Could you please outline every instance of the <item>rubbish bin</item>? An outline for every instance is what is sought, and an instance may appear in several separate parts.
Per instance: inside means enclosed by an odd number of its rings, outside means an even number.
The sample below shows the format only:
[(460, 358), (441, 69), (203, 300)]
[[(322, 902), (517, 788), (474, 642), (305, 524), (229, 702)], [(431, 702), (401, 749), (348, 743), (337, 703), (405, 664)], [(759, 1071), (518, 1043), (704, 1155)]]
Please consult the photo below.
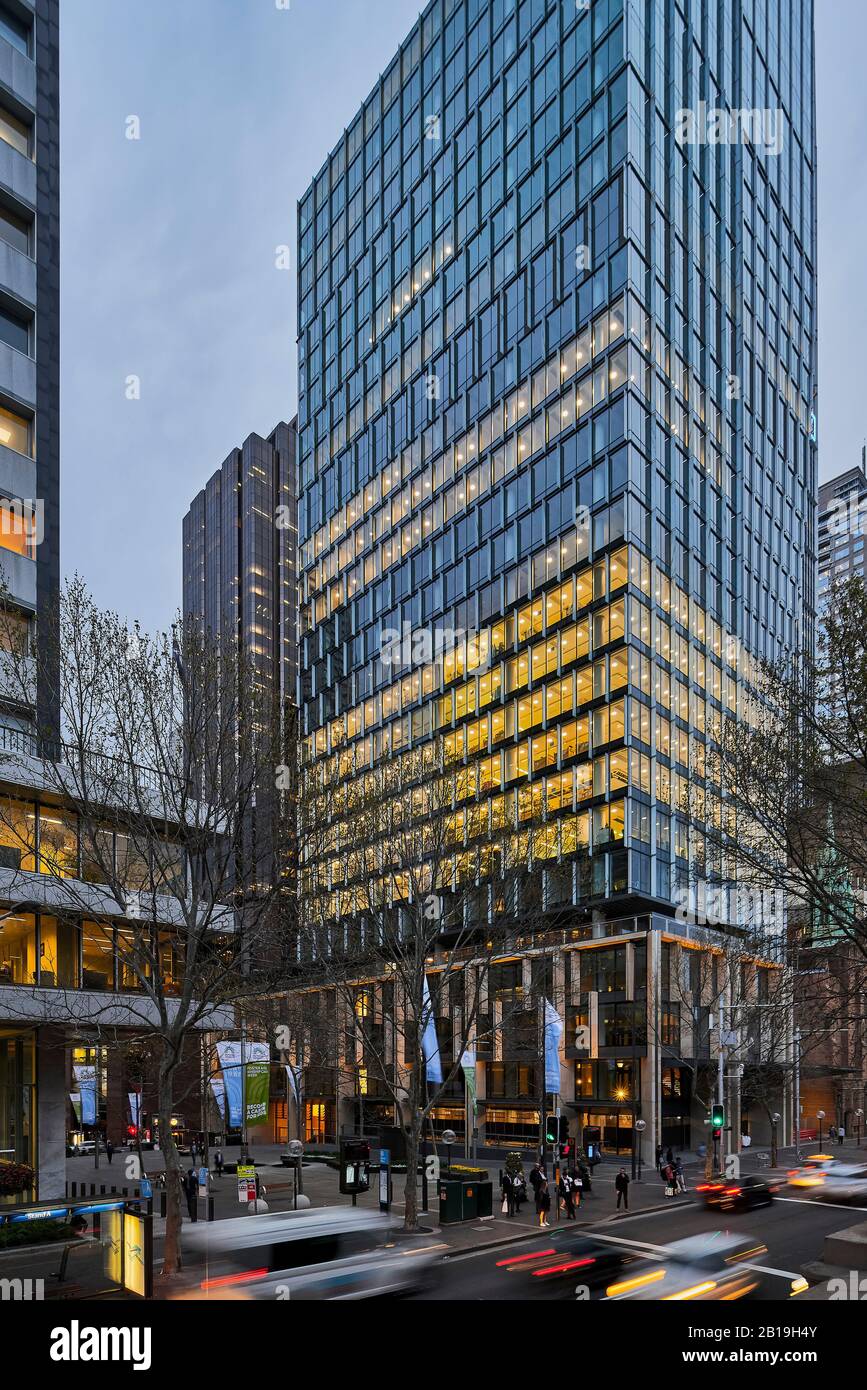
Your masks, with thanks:
[(475, 1181), (462, 1184), (462, 1215), (464, 1221), (478, 1217), (478, 1200), (479, 1184)]
[(439, 1182), (439, 1218), (440, 1224), (444, 1224), (461, 1221), (464, 1217), (462, 1206), (462, 1195), (464, 1186), (461, 1182), (452, 1180), (444, 1180)]
[(483, 1181), (477, 1184), (478, 1199), (477, 1206), (477, 1215), (480, 1217), (489, 1217), (492, 1215), (493, 1185), (490, 1181)]

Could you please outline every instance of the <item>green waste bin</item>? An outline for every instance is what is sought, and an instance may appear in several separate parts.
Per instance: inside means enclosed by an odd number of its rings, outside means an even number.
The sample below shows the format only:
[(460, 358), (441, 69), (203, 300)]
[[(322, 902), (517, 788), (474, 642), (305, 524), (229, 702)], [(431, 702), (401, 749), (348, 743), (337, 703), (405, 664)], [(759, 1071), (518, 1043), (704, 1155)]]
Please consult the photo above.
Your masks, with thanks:
[(440, 1180), (439, 1185), (439, 1216), (440, 1224), (458, 1222), (464, 1219), (462, 1203), (463, 1186), (462, 1182), (451, 1180)]
[(477, 1186), (478, 1197), (477, 1210), (478, 1217), (489, 1217), (492, 1215), (493, 1185), (490, 1181), (482, 1181)]
[(478, 1201), (479, 1185), (476, 1181), (473, 1181), (462, 1184), (462, 1213), (464, 1221), (478, 1217)]

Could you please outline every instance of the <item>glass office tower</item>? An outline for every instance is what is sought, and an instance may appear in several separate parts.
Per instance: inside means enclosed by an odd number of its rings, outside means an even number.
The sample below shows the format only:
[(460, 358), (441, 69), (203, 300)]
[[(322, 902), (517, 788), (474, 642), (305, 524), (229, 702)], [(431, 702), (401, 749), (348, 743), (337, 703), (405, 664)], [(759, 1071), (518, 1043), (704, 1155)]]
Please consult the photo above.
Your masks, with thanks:
[[(344, 843), (344, 786), (378, 761), (438, 737), (457, 772), (455, 878), (483, 886), (504, 866), (593, 943), (629, 928), (647, 933), (650, 993), (674, 902), (726, 866), (707, 862), (706, 834), (724, 816), (721, 791), (705, 778), (720, 720), (739, 716), (754, 659), (777, 657), (812, 627), (815, 505), (816, 327), (815, 147), (812, 0), (433, 0), (299, 202), (299, 539), (301, 550), (300, 718), (312, 779)], [(307, 868), (306, 887), (335, 921), (352, 911), (353, 898), (332, 854)], [(590, 1011), (596, 1056), (655, 1046), (647, 1029)], [(441, 635), (444, 657), (414, 662), (432, 643), (401, 643), (402, 665), (380, 659), (384, 641), (418, 632)], [(638, 946), (611, 995), (638, 1000)], [(660, 1069), (639, 1086), (648, 1106), (657, 1106)], [(573, 970), (576, 1011), (585, 994)]]

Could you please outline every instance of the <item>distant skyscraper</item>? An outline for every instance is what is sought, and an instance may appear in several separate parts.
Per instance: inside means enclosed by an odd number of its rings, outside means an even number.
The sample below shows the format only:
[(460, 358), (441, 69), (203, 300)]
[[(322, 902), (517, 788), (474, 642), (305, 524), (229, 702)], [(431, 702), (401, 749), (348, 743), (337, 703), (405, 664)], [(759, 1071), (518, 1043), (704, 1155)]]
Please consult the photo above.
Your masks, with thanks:
[(266, 439), (253, 432), (240, 448), (235, 448), (194, 499), (183, 522), (183, 613), (185, 621), (197, 620), (204, 631), (226, 640), (234, 636), (240, 649), (250, 661), (263, 688), (272, 690), (281, 708), (294, 703), (297, 666), (296, 623), (297, 549), (295, 422), (279, 424)]
[(828, 592), (834, 582), (841, 582), (856, 576), (867, 580), (867, 566), (865, 562), (865, 538), (867, 530), (867, 451), (866, 446), (862, 451), (862, 463), (821, 484), (818, 496), (818, 606), (821, 614), (827, 601)]

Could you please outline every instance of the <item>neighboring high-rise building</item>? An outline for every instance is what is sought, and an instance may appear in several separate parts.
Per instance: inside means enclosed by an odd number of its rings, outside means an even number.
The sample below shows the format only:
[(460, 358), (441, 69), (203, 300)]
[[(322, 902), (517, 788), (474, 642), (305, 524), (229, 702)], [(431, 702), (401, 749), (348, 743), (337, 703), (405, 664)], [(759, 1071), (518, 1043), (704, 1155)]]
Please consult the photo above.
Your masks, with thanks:
[(854, 467), (821, 484), (818, 495), (818, 605), (820, 612), (824, 608), (831, 584), (857, 577), (867, 581), (867, 566), (865, 562), (865, 536), (867, 532), (867, 445), (862, 450), (861, 467)]
[(193, 620), (214, 637), (237, 641), (265, 690), (272, 690), (282, 709), (295, 703), (297, 670), (296, 606), (297, 602), (297, 496), (295, 450), (295, 423), (280, 423), (266, 439), (253, 432), (240, 448), (234, 449), (193, 500), (183, 523), (183, 619)]
[[(379, 760), (439, 737), (455, 767), (455, 883), (470, 878), (496, 913), (499, 865), (560, 935), (556, 987), (567, 1016), (560, 1093), (577, 1130), (601, 1128), (607, 1148), (630, 1151), (636, 1114), (647, 1119), (647, 1142), (695, 1144), (705, 1136), (697, 1076), (714, 1066), (732, 993), (707, 986), (688, 962), (724, 937), (697, 924), (696, 881), (722, 874), (705, 841), (723, 813), (718, 789), (704, 776), (721, 719), (738, 719), (755, 659), (779, 657), (812, 629), (815, 594), (816, 190), (812, 0), (771, 7), (745, 0), (712, 0), (700, 7), (653, 0), (638, 8), (615, 0), (432, 0), (301, 198), (298, 223), (300, 723), (312, 794), (323, 794), (334, 832), (304, 876), (302, 895), (341, 931), (351, 894), (334, 848), (353, 841), (345, 786)], [(538, 1072), (495, 1043), (477, 1078), (482, 1141), (507, 1145), (538, 1137)], [(307, 1137), (333, 1136), (359, 1119), (359, 1096), (320, 1079), (307, 1093)], [(421, 669), (393, 664), (394, 633), (433, 634), (455, 650)], [(732, 1065), (726, 1085), (733, 1134), (764, 1125)], [(686, 978), (701, 1022), (689, 1024), (677, 988)], [(529, 989), (530, 965), (517, 962), (507, 993)], [(461, 1107), (444, 1106), (434, 1125), (462, 1128)], [(763, 988), (759, 967), (742, 973), (748, 1000)], [(791, 1094), (778, 1098), (788, 1134), (794, 1123)], [(436, 641), (410, 642), (405, 651), (436, 650)]]
[[(21, 630), (40, 640), (38, 616), (55, 612), (59, 589), (59, 27), (57, 0), (2, 0), (0, 7), (0, 568), (11, 600), (20, 615)], [(16, 729), (29, 738), (37, 724), (42, 735), (56, 730), (59, 714), (56, 682), (43, 681), (31, 704), (0, 702), (0, 737), (13, 747)], [(47, 644), (41, 662), (47, 670)]]

